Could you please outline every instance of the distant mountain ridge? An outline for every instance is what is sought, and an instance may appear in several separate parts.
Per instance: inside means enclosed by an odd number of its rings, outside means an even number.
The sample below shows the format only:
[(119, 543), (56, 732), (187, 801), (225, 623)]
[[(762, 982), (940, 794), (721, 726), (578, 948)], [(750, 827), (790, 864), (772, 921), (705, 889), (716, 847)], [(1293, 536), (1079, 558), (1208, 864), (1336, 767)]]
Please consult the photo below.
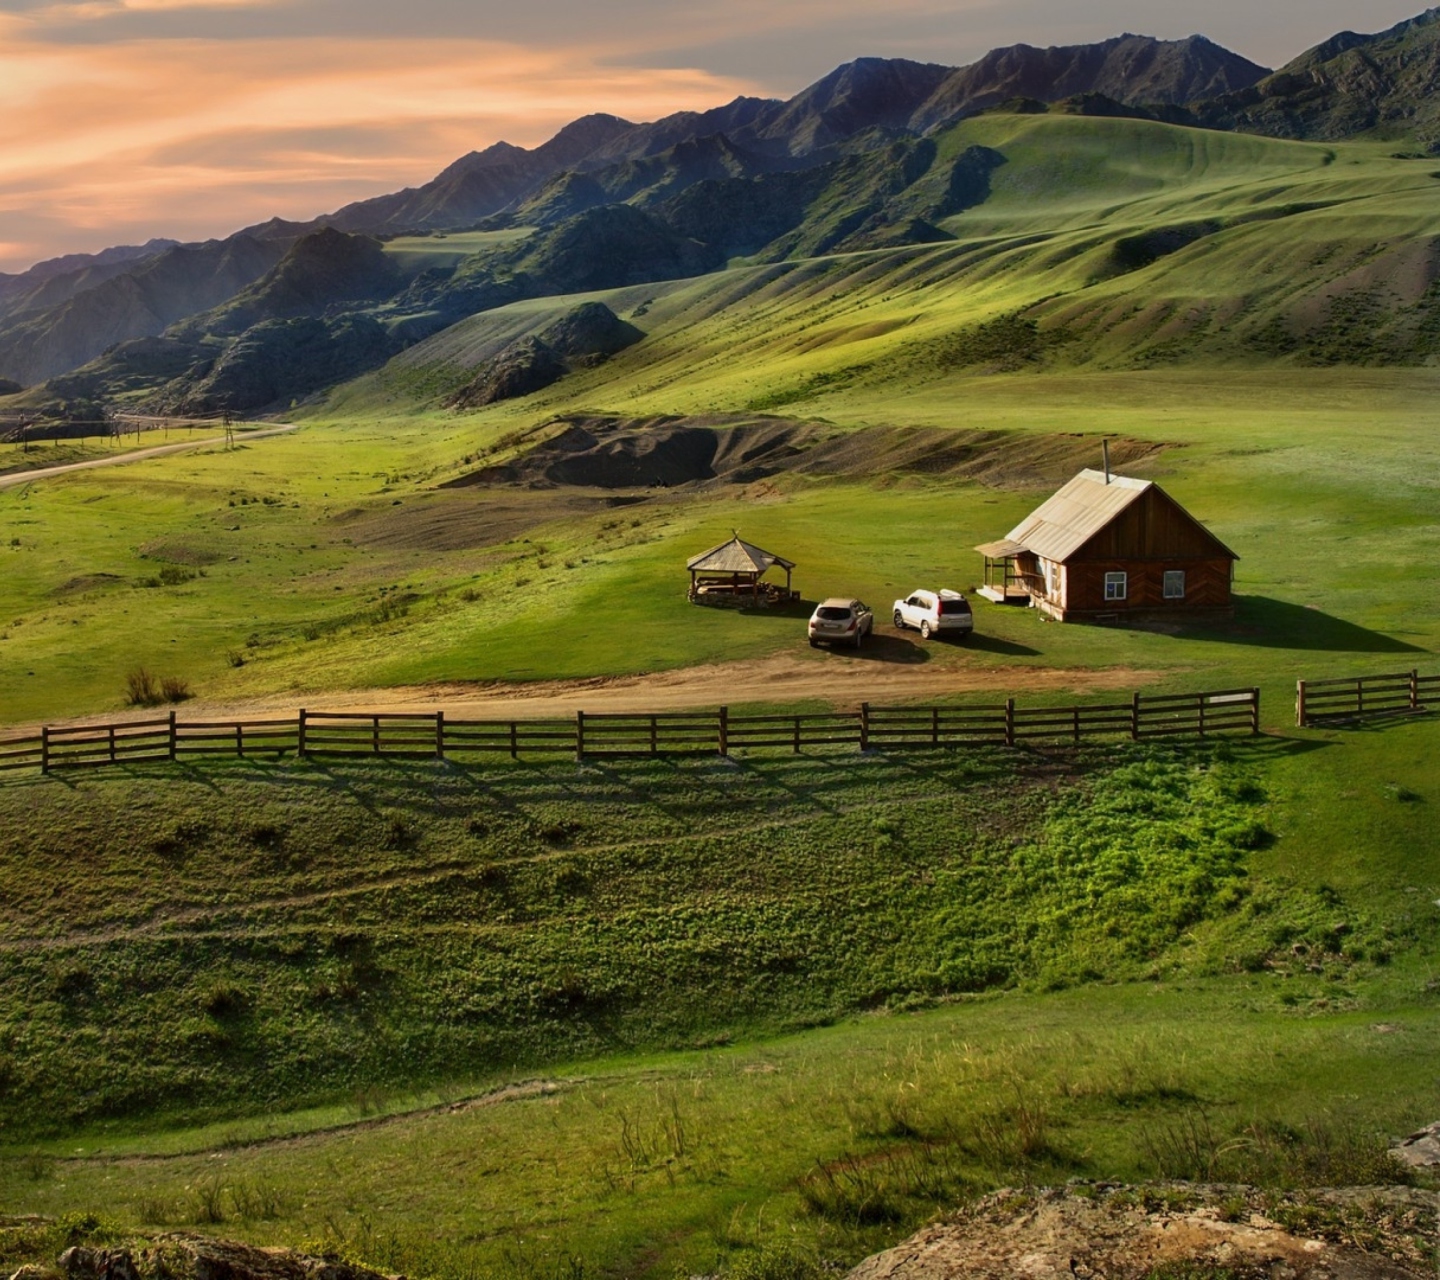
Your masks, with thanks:
[(1194, 122), (1207, 127), (1296, 139), (1339, 140), (1374, 131), (1415, 140), (1433, 152), (1440, 149), (1440, 10), (1439, 6), (1376, 35), (1339, 34), (1252, 85), (1199, 105), (1193, 112)]
[[(1269, 74), (1266, 69), (1197, 35), (1176, 42), (1127, 34), (1098, 44), (1040, 49), (1023, 44), (995, 50), (971, 66), (956, 68), (901, 59), (861, 58), (842, 65), (789, 100), (742, 97), (709, 111), (680, 113), (640, 125), (609, 115), (582, 116), (533, 151), (502, 142), (459, 159), (423, 186), (352, 204), (307, 224), (284, 224), (288, 233), (322, 225), (371, 234), (454, 229), (518, 208), (562, 173), (590, 174), (653, 159), (705, 139), (724, 139), (722, 144), (750, 157), (752, 171), (780, 171), (822, 161), (858, 135), (879, 131), (924, 134), (1016, 97), (1050, 103), (1085, 94), (1100, 94), (1121, 103), (1179, 106), (1253, 85)], [(249, 234), (268, 235), (265, 225), (246, 229)]]
[[(743, 96), (711, 110), (680, 112), (646, 124), (598, 113), (580, 117), (535, 149), (500, 142), (458, 158), (427, 184), (356, 202), (309, 222), (274, 218), (203, 246), (161, 241), (60, 258), (0, 279), (0, 377), (31, 386), (56, 378), (55, 395), (138, 394), (165, 382), (164, 401), (194, 406), (212, 396), (239, 409), (260, 407), (267, 389), (278, 398), (310, 393), (469, 315), (517, 300), (711, 271), (736, 253), (768, 261), (949, 239), (939, 222), (988, 198), (991, 175), (1006, 157), (977, 146), (937, 164), (935, 139), (963, 119), (995, 109), (1151, 118), (1169, 123), (1298, 139), (1344, 138), (1374, 132), (1440, 153), (1440, 8), (1372, 36), (1342, 32), (1273, 73), (1201, 36), (1169, 41), (1128, 34), (1090, 45), (1001, 48), (960, 69), (903, 59), (860, 58), (843, 65), (786, 101)], [(402, 271), (379, 243), (396, 235), (505, 227), (540, 228), (531, 241), (457, 266)]]

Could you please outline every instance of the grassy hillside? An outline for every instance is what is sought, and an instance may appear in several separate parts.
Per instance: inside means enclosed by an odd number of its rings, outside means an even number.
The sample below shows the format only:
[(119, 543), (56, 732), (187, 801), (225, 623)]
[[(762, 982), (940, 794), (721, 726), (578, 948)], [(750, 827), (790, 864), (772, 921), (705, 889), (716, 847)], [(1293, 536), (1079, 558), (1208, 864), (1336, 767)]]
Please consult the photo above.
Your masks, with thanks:
[(968, 1193), (1017, 1180), (1218, 1176), (1278, 1186), (1388, 1178), (1383, 1139), (1427, 1120), (1439, 1098), (1414, 1067), (1434, 1054), (1440, 855), (1433, 833), (1435, 725), (1415, 722), (1372, 735), (1309, 734), (1257, 744), (1009, 759), (981, 752), (888, 759), (754, 759), (739, 765), (528, 768), (229, 766), (42, 781), (2, 789), (5, 1109), (0, 1191), (13, 1212), (78, 1213), (104, 1206), (106, 1230), (194, 1227), (277, 1243), (321, 1240), (373, 1263), (427, 1276), (747, 1267), (819, 1257), (850, 1262)]

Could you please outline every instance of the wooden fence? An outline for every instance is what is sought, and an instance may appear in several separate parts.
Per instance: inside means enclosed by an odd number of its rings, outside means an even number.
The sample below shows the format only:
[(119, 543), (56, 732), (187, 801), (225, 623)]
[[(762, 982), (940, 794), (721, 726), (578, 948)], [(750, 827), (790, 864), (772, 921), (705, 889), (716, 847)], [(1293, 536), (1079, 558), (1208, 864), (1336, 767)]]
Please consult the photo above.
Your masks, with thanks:
[(1296, 705), (1297, 725), (1302, 728), (1424, 712), (1432, 706), (1440, 706), (1440, 675), (1421, 676), (1417, 670), (1401, 673), (1353, 678), (1298, 681)]
[(1260, 693), (1254, 688), (1179, 695), (1133, 695), (1129, 701), (1098, 705), (1019, 707), (1016, 702), (950, 707), (863, 707), (853, 712), (734, 715), (730, 711), (600, 715), (578, 712), (573, 719), (493, 720), (458, 718), (441, 711), (426, 714), (299, 712), (296, 717), (229, 721), (161, 719), (94, 725), (48, 726), (29, 736), (0, 737), (0, 769), (39, 767), (42, 771), (211, 756), (238, 758), (257, 756), (440, 758), (498, 755), (568, 754), (576, 759), (729, 754), (737, 750), (831, 748), (899, 750), (987, 743), (1010, 747), (1038, 740), (1077, 743), (1098, 738), (1145, 739), (1260, 731)]

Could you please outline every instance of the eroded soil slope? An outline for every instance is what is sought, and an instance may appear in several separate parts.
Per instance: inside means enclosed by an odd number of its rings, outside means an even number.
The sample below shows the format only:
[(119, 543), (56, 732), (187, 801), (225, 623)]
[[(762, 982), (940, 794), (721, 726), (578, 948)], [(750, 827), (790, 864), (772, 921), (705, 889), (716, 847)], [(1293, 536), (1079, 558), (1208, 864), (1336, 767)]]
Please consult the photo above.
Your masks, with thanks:
[[(504, 463), (485, 467), (449, 483), (454, 486), (592, 487), (610, 490), (708, 484), (747, 484), (788, 473), (855, 480), (925, 475), (1009, 488), (1045, 488), (1067, 480), (1083, 467), (1099, 465), (1101, 437), (1081, 434), (1035, 435), (1001, 431), (882, 426), (847, 432), (825, 422), (759, 415), (654, 416), (641, 418), (577, 414), (554, 419), (538, 432), (540, 441)], [(1120, 469), (1151, 458), (1168, 446), (1127, 438), (1110, 440), (1112, 464)]]

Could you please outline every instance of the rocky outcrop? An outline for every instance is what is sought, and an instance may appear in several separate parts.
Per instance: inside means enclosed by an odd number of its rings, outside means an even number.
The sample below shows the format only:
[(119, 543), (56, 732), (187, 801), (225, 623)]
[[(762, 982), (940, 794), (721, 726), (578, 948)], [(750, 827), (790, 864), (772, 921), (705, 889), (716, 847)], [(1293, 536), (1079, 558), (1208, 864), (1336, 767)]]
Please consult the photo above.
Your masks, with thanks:
[(446, 401), (448, 408), (467, 409), (528, 395), (551, 385), (576, 367), (592, 367), (643, 338), (643, 331), (621, 319), (602, 303), (590, 302), (573, 309), (536, 335), (523, 337), (502, 350), (478, 375)]
[(1393, 1149), (1396, 1157), (1411, 1168), (1440, 1168), (1440, 1121), (1418, 1131), (1399, 1141)]
[(190, 414), (225, 410), (247, 412), (294, 400), (379, 366), (397, 351), (397, 345), (381, 323), (361, 313), (328, 319), (307, 316), (268, 320), (251, 327), (229, 346), (207, 374), (194, 383), (181, 379), (170, 394), (160, 396), (155, 403), (169, 411)]
[(1006, 1191), (990, 1196), (950, 1220), (930, 1226), (896, 1248), (867, 1259), (850, 1272), (848, 1280), (1067, 1280), (1077, 1277), (1136, 1280), (1159, 1275), (1314, 1280), (1432, 1280), (1434, 1273), (1428, 1254), (1435, 1229), (1440, 1196), (1407, 1188), (1316, 1191), (1287, 1196), (1267, 1195), (1245, 1187), (1146, 1186), (1137, 1188), (1103, 1185), (1030, 1192)]
[(525, 337), (510, 345), (479, 375), (447, 400), (446, 407), (457, 409), (471, 409), (532, 394), (553, 384), (568, 373), (567, 367), (549, 347), (534, 337)]

